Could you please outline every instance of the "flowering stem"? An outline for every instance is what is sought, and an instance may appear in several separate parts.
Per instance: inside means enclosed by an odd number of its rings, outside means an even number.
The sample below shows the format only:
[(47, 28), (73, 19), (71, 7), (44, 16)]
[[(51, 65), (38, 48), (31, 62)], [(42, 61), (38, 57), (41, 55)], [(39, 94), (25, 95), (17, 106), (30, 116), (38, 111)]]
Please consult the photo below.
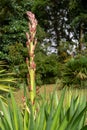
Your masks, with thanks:
[(26, 45), (28, 49), (29, 58), (26, 58), (27, 68), (28, 66), (29, 75), (27, 76), (29, 89), (30, 93), (30, 99), (32, 104), (34, 104), (35, 97), (36, 93), (35, 80), (35, 75), (36, 65), (34, 61), (34, 57), (35, 57), (34, 53), (37, 42), (37, 39), (35, 37), (36, 31), (37, 21), (34, 14), (32, 12), (28, 11), (27, 10), (27, 14), (29, 21), (29, 33), (26, 33), (27, 40)]

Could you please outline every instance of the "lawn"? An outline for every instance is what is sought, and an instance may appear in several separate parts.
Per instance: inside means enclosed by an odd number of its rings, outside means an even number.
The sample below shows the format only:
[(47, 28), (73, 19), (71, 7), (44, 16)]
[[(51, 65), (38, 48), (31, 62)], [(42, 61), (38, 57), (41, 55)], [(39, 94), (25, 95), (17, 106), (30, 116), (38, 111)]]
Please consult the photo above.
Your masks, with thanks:
[[(83, 96), (86, 97), (86, 101), (87, 99), (87, 89), (80, 89), (77, 88), (73, 89), (67, 89), (66, 91), (65, 98), (65, 102), (69, 101), (70, 100), (70, 96), (73, 95), (73, 96), (78, 95), (79, 97)], [(46, 97), (48, 98), (50, 95), (50, 93), (51, 95), (54, 89), (58, 92), (58, 97), (59, 99), (62, 91), (62, 90), (59, 89), (57, 85), (51, 84), (52, 85), (47, 85), (41, 86), (39, 91), (41, 92), (38, 92), (42, 95), (43, 95), (45, 90), (46, 92)], [(18, 89), (15, 93), (14, 95), (17, 102), (19, 106), (22, 106), (23, 105), (23, 101), (22, 100), (24, 96), (24, 93), (23, 89)], [(28, 91), (27, 94), (28, 95), (29, 95)]]

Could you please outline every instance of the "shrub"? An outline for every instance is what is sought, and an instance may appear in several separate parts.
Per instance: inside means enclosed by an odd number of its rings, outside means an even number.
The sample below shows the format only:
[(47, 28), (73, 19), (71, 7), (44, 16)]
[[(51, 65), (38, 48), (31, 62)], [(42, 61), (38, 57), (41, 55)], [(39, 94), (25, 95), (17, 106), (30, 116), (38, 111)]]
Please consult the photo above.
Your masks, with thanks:
[(63, 73), (63, 81), (64, 85), (69, 85), (67, 86), (73, 85), (77, 87), (86, 87), (87, 85), (86, 86), (87, 80), (87, 58), (84, 56), (82, 56), (78, 58), (79, 57), (77, 57), (68, 61), (65, 65)]
[[(26, 81), (26, 77), (27, 71), (28, 71), (27, 66), (25, 62), (27, 54), (27, 48), (22, 45), (24, 44), (20, 43), (16, 43), (13, 45), (9, 45), (4, 47), (5, 54), (4, 52), (3, 56), (2, 54), (0, 58), (3, 60), (3, 59), (8, 63), (9, 67), (8, 69), (10, 69), (7, 71), (10, 71), (14, 73), (15, 73), (16, 78), (17, 78), (19, 83), (22, 82)], [(19, 86), (17, 85), (16, 85), (17, 87)]]
[(58, 60), (56, 54), (52, 54), (46, 55), (42, 53), (38, 53), (40, 54), (36, 54), (36, 62), (37, 66), (36, 73), (36, 79), (37, 77), (36, 81), (39, 85), (44, 84), (51, 84), (55, 83), (56, 79), (61, 76), (61, 73), (59, 67), (60, 69), (60, 63), (59, 65)]

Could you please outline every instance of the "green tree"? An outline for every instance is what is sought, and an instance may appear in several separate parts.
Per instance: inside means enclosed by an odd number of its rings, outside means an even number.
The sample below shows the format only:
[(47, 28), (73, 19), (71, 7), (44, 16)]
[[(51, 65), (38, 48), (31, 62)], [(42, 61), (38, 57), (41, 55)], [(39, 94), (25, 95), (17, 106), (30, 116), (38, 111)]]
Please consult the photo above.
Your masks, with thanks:
[(85, 36), (87, 33), (87, 4), (86, 0), (71, 0), (69, 3), (69, 13), (71, 25), (73, 28), (74, 35), (77, 40), (78, 40), (79, 44), (79, 50), (81, 51), (83, 47), (83, 42), (87, 42), (86, 38), (85, 40)]
[[(28, 31), (27, 26), (27, 22), (26, 11), (31, 10), (31, 8), (33, 1), (31, 0), (21, 0), (23, 1), (17, 0), (7, 0), (9, 1), (4, 0), (2, 1), (0, 0), (0, 4), (1, 2), (0, 7), (1, 11), (0, 14), (0, 36), (1, 42), (0, 47), (1, 47), (8, 44), (13, 44), (17, 42), (19, 43), (20, 42), (24, 44), (25, 44), (26, 40), (25, 32)], [(40, 35), (37, 34), (40, 41), (40, 36), (41, 38), (45, 36), (43, 29), (41, 32), (41, 28), (38, 24), (38, 32), (40, 32)]]
[[(3, 46), (3, 44), (12, 44), (16, 42), (20, 42), (24, 43), (25, 37), (25, 33), (27, 29), (27, 21), (25, 16), (26, 10), (30, 8), (30, 2), (29, 2), (26, 0), (25, 1), (23, 0), (22, 1), (16, 0), (7, 0), (9, 1), (3, 0), (4, 1), (0, 1), (1, 4), (0, 9), (1, 7), (0, 20), (1, 18), (0, 27), (0, 36), (2, 45), (1, 43), (0, 46)], [(26, 7), (27, 5), (28, 7), (28, 8)]]
[[(51, 47), (56, 48), (58, 52), (58, 54), (60, 53), (59, 48), (61, 39), (66, 39), (67, 37), (67, 40), (70, 40), (69, 34), (66, 35), (66, 30), (68, 29), (67, 24), (67, 19), (68, 7), (68, 3), (67, 5), (68, 0), (62, 0), (64, 1), (58, 0), (60, 1), (53, 0), (55, 1), (49, 0), (34, 0), (32, 10), (36, 15), (38, 20), (39, 20), (41, 27), (43, 27), (48, 34), (48, 35), (49, 36), (45, 37), (49, 39), (49, 42), (51, 42)], [(55, 43), (53, 46), (53, 42)], [(38, 12), (39, 9), (39, 14)]]

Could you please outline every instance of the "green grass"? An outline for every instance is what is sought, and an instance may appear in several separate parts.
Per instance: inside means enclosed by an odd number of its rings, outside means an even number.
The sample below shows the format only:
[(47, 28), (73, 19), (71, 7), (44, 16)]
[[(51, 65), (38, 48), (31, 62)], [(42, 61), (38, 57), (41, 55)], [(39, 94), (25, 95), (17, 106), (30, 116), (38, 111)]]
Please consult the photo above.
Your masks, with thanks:
[[(86, 101), (87, 99), (87, 89), (86, 88), (84, 89), (80, 89), (76, 88), (74, 89), (67, 89), (66, 93), (65, 94), (65, 103), (69, 102), (70, 98), (71, 95), (76, 96), (77, 94), (80, 98), (82, 96), (86, 97)], [(15, 93), (14, 95), (18, 105), (21, 107), (23, 106), (23, 102), (22, 99), (24, 95), (23, 89), (18, 89)], [(53, 92), (55, 85), (53, 84), (49, 85), (47, 85), (40, 87), (40, 93), (41, 95), (44, 94), (44, 86), (46, 90), (46, 97), (48, 98), (51, 93)], [(56, 86), (56, 90), (58, 94), (59, 99), (62, 91), (58, 89), (58, 86)], [(27, 94), (28, 95), (29, 95), (28, 91)]]

